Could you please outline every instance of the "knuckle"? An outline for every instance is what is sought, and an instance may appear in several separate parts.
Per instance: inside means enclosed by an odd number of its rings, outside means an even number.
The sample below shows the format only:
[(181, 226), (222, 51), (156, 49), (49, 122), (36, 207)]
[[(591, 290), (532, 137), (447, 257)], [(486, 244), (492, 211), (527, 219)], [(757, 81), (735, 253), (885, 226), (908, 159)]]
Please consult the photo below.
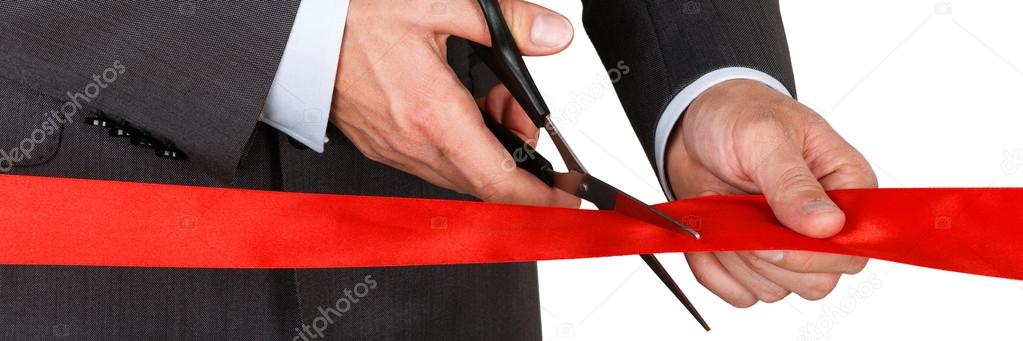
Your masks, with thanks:
[(876, 175), (873, 169), (868, 162), (864, 160), (865, 161), (857, 162), (853, 167), (855, 174), (860, 174), (863, 178), (863, 183), (869, 188), (873, 188), (878, 187), (878, 180)]
[(807, 255), (797, 254), (794, 258), (795, 269), (804, 272), (808, 272), (812, 270), (817, 262), (814, 255)]
[(765, 260), (759, 257), (753, 255), (745, 254), (743, 258), (746, 262), (748, 266), (752, 269), (756, 271), (763, 271), (771, 268), (773, 265), (769, 263)]
[(715, 262), (716, 256), (710, 253), (687, 253), (686, 258), (693, 272), (695, 278), (698, 283), (709, 290), (729, 304), (737, 308), (747, 308), (752, 306), (759, 302), (756, 296), (740, 288), (720, 284), (715, 281), (711, 272), (707, 271)]
[(368, 146), (364, 148), (360, 148), (360, 150), (365, 157), (372, 161), (385, 164), (390, 164), (390, 159), (376, 147)]
[(776, 290), (770, 290), (762, 294), (760, 300), (766, 303), (772, 303), (777, 302), (787, 297), (790, 293), (789, 291), (782, 289)]
[(878, 183), (877, 176), (870, 165), (865, 161), (860, 161), (843, 164), (838, 167), (843, 174), (849, 174), (849, 176), (843, 176), (841, 181), (832, 184), (832, 189), (861, 188), (878, 188)]
[(775, 154), (792, 149), (787, 147), (797, 145), (795, 130), (775, 109), (763, 104), (756, 104), (746, 108), (741, 121), (737, 124), (732, 137), (736, 141), (744, 141), (743, 146), (751, 151), (758, 151), (762, 158), (770, 159)]
[(376, 159), (371, 159), (371, 160), (382, 163), (389, 166), (400, 169), (402, 168), (402, 162), (400, 162), (401, 158), (397, 156), (395, 152), (385, 149), (381, 149), (374, 152)]
[(427, 134), (430, 118), (423, 118), (430, 115), (421, 114), (414, 117), (403, 119), (397, 123), (400, 132), (394, 133), (383, 131), (377, 134), (379, 142), (377, 140), (381, 150), (388, 150), (398, 155), (403, 155), (412, 158), (419, 159), (426, 156), (430, 150), (430, 147), (436, 146), (437, 143), (432, 141), (432, 138)]
[(685, 256), (688, 263), (694, 274), (694, 276), (698, 282), (705, 287), (708, 287), (709, 279), (708, 274), (705, 270), (710, 268), (714, 262), (714, 255), (710, 253), (696, 252), (691, 253), (686, 253)]
[(385, 162), (384, 161), (381, 155), (375, 152), (366, 150), (367, 151), (362, 151), (363, 155), (368, 159), (375, 162), (381, 163)]
[(350, 139), (358, 151), (364, 156), (370, 160), (377, 162), (383, 162), (384, 158), (380, 152), (380, 148), (376, 146), (376, 143), (371, 138), (361, 135), (350, 134)]
[(396, 123), (399, 129), (405, 132), (417, 133), (427, 131), (434, 125), (434, 116), (430, 110), (423, 108), (428, 108), (425, 103), (423, 104), (411, 104), (410, 106), (404, 107), (395, 113), (396, 115)]
[[(705, 272), (698, 269), (694, 269), (694, 276), (697, 282), (702, 286), (706, 288), (709, 288), (711, 282), (708, 276)], [(693, 267), (696, 268), (696, 266)]]
[(837, 285), (839, 278), (837, 275), (823, 274), (807, 280), (807, 283), (796, 293), (801, 297), (808, 300), (814, 301), (822, 299), (832, 292)]
[(742, 295), (731, 297), (723, 297), (721, 298), (731, 305), (737, 308), (747, 308), (751, 307), (759, 301), (755, 298), (750, 296)]
[(823, 116), (809, 108), (804, 106), (800, 103), (800, 112), (802, 115), (804, 123), (808, 129), (833, 130), (831, 126)]
[(387, 147), (379, 148), (394, 154), (409, 157), (414, 157), (418, 156), (417, 144), (414, 142), (402, 137), (392, 136), (384, 138), (382, 145)]
[(858, 258), (854, 260), (853, 260), (849, 270), (846, 271), (846, 273), (851, 274), (857, 274), (862, 271), (865, 267), (869, 260), (865, 258)]
[(707, 288), (711, 288), (713, 282), (711, 277), (712, 275), (707, 270), (713, 266), (715, 262), (715, 256), (710, 253), (687, 253), (686, 256), (695, 278), (699, 284)]
[(813, 255), (809, 255), (792, 252), (788, 252), (780, 265), (781, 267), (795, 272), (804, 273), (809, 272), (814, 266), (816, 262)]
[(694, 271), (694, 276), (697, 282), (702, 286), (709, 289), (712, 285), (712, 281), (708, 274), (706, 272), (697, 270), (698, 271)]
[(820, 191), (820, 186), (815, 178), (804, 165), (793, 165), (783, 170), (779, 176), (778, 183), (781, 188), (778, 189), (800, 194), (810, 192), (815, 193)]
[(400, 138), (393, 136), (375, 134), (367, 144), (368, 149), (382, 158), (387, 159), (391, 158), (390, 156), (396, 154), (400, 154), (397, 147), (403, 143)]
[(513, 24), (521, 22), (523, 18), (520, 17), (522, 11), (517, 10), (518, 1), (500, 1), (499, 5), (505, 18), (511, 23)]
[(506, 200), (510, 195), (512, 188), (507, 185), (508, 179), (505, 177), (500, 175), (496, 175), (490, 177), (485, 181), (475, 186), (477, 188), (474, 191), (477, 197), (482, 200), (487, 202), (502, 201)]
[(743, 119), (740, 124), (741, 128), (744, 128), (739, 130), (758, 132), (760, 136), (768, 136), (776, 138), (784, 137), (786, 130), (782, 121), (778, 118), (773, 109), (762, 105), (751, 105), (744, 110)]

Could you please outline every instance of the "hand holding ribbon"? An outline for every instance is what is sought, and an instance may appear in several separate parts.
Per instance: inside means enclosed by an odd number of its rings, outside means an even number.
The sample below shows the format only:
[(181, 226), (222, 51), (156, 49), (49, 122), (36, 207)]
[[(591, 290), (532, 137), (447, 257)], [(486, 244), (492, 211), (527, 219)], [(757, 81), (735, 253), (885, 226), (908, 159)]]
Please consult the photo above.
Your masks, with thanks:
[[(684, 198), (718, 194), (764, 193), (774, 214), (784, 226), (809, 237), (826, 238), (840, 232), (847, 218), (827, 195), (824, 190), (877, 187), (877, 181), (867, 161), (826, 123), (822, 117), (793, 99), (757, 81), (735, 80), (718, 84), (702, 94), (689, 106), (681, 123), (677, 125), (666, 151), (666, 174), (674, 193)], [(819, 253), (773, 250), (736, 252), (687, 253), (687, 261), (700, 283), (734, 306), (749, 307), (758, 301), (775, 302), (793, 292), (807, 299), (821, 299), (833, 290), (842, 274), (858, 273), (865, 265), (866, 258)]]

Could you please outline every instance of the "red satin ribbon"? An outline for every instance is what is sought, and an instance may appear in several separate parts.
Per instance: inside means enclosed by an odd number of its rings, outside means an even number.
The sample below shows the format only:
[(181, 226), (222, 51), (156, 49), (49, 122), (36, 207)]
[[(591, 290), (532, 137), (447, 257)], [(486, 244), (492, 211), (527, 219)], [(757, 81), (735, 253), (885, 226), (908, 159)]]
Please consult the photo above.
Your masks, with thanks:
[(0, 177), (4, 195), (0, 212), (0, 264), (213, 268), (323, 268), (514, 262), (672, 252), (771, 249), (807, 250), (864, 256), (948, 270), (1023, 280), (1023, 216), (1017, 212), (1023, 199), (1023, 189), (881, 189), (836, 191), (829, 194), (847, 214), (847, 225), (839, 235), (824, 241), (803, 237), (780, 226), (761, 196), (725, 196), (677, 201), (656, 207), (695, 226), (704, 236), (699, 242), (686, 234), (632, 219), (615, 212), (533, 207), (454, 201), (339, 195), (307, 194), (7, 175)]

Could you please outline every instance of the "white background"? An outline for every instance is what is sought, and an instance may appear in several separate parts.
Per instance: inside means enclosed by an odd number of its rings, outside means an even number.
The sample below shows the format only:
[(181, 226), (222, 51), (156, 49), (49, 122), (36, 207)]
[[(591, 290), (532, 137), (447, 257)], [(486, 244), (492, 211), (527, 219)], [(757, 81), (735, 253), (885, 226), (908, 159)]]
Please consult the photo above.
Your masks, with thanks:
[[(857, 1), (782, 0), (782, 6), (801, 101), (814, 108), (869, 159), (883, 187), (1017, 187), (1023, 185), (1023, 108), (1023, 19), (1023, 3), (1015, 1), (960, 1), (956, 2), (863, 0)], [(696, 283), (679, 253), (660, 256), (714, 329), (704, 333), (637, 257), (542, 262), (539, 266), (544, 340), (795, 340), (930, 339), (1023, 340), (1023, 282), (946, 272), (874, 260), (860, 275), (846, 276), (830, 297), (811, 303), (794, 295), (774, 304), (760, 303), (749, 309), (734, 309)], [(578, 1), (537, 1), (569, 16), (577, 25), (576, 40), (567, 52), (554, 57), (532, 58), (528, 61), (568, 139), (581, 147), (580, 155), (595, 174), (653, 204), (665, 200), (579, 20), (581, 6)], [(556, 159), (556, 153), (546, 144), (545, 154)]]

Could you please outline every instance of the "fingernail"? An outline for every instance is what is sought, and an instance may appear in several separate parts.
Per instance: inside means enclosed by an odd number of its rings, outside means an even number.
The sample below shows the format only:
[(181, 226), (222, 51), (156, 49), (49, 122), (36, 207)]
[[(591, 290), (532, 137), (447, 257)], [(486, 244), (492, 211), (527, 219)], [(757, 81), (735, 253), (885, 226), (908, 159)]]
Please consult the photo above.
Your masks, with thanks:
[(754, 256), (775, 264), (781, 262), (784, 257), (784, 252), (777, 250), (758, 250), (753, 252)]
[(838, 210), (838, 207), (834, 203), (829, 200), (825, 199), (810, 199), (803, 203), (802, 209), (804, 214), (809, 215), (820, 213), (833, 212)]
[(556, 48), (561, 47), (569, 43), (572, 38), (573, 30), (571, 23), (561, 16), (548, 13), (541, 13), (534, 18), (531, 31), (531, 39), (533, 43), (541, 47), (550, 48)]

